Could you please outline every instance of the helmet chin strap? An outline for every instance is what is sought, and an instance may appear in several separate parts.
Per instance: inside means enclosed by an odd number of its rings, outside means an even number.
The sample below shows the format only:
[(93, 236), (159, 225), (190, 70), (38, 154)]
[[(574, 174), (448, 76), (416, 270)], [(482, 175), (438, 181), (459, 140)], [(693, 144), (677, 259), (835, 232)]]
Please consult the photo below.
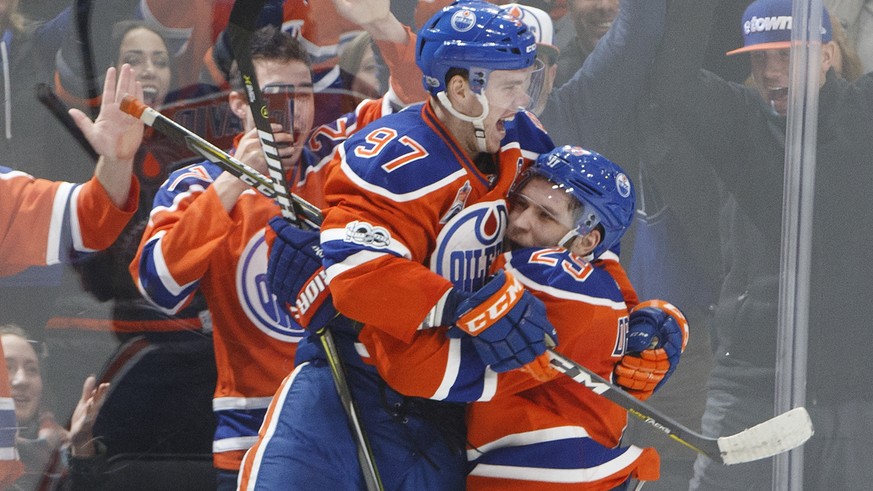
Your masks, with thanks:
[(456, 110), (447, 96), (445, 90), (436, 94), (436, 97), (451, 115), (463, 121), (472, 123), (474, 127), (474, 134), (476, 138), (478, 151), (485, 153), (487, 152), (486, 143), (486, 135), (484, 125), (484, 121), (489, 112), (489, 106), (487, 98), (483, 94), (474, 92), (473, 93), (483, 108), (482, 114), (477, 117), (473, 117), (465, 115)]
[(575, 227), (567, 232), (561, 239), (557, 242), (559, 246), (569, 250), (571, 245), (573, 241), (576, 237), (580, 236), (579, 231), (579, 227)]

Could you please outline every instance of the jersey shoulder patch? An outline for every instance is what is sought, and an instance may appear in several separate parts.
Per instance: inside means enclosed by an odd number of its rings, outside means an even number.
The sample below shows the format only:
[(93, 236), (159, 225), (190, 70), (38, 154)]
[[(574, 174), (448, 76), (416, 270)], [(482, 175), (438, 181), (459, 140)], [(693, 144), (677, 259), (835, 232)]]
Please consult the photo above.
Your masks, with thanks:
[(170, 174), (167, 179), (161, 187), (155, 198), (154, 206), (168, 206), (172, 204), (176, 196), (194, 190), (202, 190), (210, 186), (222, 171), (218, 166), (208, 162), (191, 165), (177, 170)]

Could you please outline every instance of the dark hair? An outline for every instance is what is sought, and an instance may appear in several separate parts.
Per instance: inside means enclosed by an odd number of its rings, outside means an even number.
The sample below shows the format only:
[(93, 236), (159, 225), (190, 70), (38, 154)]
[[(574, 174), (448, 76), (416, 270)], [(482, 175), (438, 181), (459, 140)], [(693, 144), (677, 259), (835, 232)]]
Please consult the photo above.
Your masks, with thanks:
[[(285, 62), (296, 61), (303, 62), (307, 67), (311, 67), (311, 60), (308, 54), (299, 41), (288, 33), (272, 25), (267, 25), (254, 32), (251, 39), (250, 50), (252, 61), (265, 60)], [(230, 79), (231, 87), (235, 90), (243, 89), (236, 63), (234, 63), (230, 73)]]
[(110, 55), (112, 58), (110, 61), (113, 66), (117, 63), (118, 57), (120, 53), (121, 45), (126, 35), (132, 30), (141, 28), (154, 33), (160, 38), (169, 52), (169, 47), (166, 39), (163, 34), (153, 26), (139, 20), (123, 20), (114, 24), (112, 30), (110, 39), (111, 47)]

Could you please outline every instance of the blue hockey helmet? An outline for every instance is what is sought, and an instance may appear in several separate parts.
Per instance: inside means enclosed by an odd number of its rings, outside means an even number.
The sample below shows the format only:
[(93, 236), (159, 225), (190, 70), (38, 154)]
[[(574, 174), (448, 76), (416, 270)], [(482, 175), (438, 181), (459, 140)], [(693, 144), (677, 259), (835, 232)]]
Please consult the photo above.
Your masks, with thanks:
[(528, 173), (544, 177), (571, 195), (582, 205), (581, 213), (576, 222), (577, 227), (560, 242), (564, 244), (572, 237), (585, 235), (601, 224), (603, 231), (603, 237), (592, 253), (595, 258), (619, 242), (624, 233), (631, 225), (635, 209), (635, 193), (631, 181), (618, 165), (598, 153), (575, 146), (565, 145), (540, 155)]
[(468, 69), (471, 88), (478, 94), (485, 85), (489, 74), (492, 70), (517, 70), (532, 66), (536, 59), (536, 38), (524, 23), (500, 7), (481, 0), (460, 0), (444, 8), (431, 17), (418, 32), (416, 51), (416, 62), (422, 71), (425, 88), (432, 96), (446, 90), (445, 78), (451, 68)]

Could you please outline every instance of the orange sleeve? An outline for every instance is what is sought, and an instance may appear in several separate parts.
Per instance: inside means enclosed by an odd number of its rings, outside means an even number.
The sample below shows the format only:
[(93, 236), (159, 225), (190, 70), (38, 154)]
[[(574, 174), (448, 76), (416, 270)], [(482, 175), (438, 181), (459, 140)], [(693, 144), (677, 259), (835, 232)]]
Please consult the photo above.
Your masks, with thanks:
[(82, 186), (79, 194), (77, 212), (79, 219), (83, 243), (88, 249), (101, 250), (107, 248), (113, 243), (129, 221), (137, 209), (139, 198), (140, 187), (137, 178), (132, 179), (127, 202), (120, 208), (113, 203), (102, 184), (95, 177)]
[(391, 86), (398, 98), (405, 104), (409, 104), (426, 100), (428, 95), (424, 88), (422, 80), (423, 75), (415, 61), (415, 54), (416, 36), (408, 26), (404, 26), (407, 33), (407, 40), (405, 44), (395, 43), (384, 41), (377, 41), (377, 45), (389, 69)]

